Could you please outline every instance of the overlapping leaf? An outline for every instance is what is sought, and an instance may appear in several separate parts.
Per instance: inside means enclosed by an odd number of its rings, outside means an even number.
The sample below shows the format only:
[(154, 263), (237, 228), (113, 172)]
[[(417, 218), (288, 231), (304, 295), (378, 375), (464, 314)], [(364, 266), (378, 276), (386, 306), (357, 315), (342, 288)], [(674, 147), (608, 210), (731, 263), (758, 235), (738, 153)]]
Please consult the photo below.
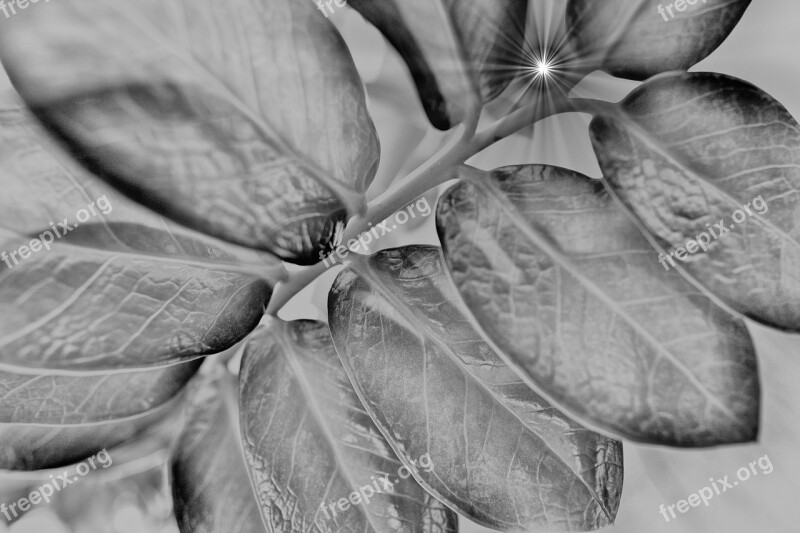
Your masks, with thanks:
[(190, 226), (240, 244), (270, 251), (294, 263), (316, 263), (320, 251), (329, 247), (347, 213), (357, 208), (378, 164), (378, 142), (366, 109), (363, 91), (347, 48), (332, 26), (310, 2), (287, 0), (184, 0), (165, 2), (158, 0), (64, 0), (18, 13), (14, 18), (0, 20), (0, 54), (14, 84), (39, 118), (85, 159), (85, 164), (129, 195)]
[(204, 384), (192, 390), (190, 416), (186, 427), (178, 442), (171, 466), (172, 484), (176, 517), (182, 533), (262, 533), (266, 531), (259, 515), (258, 506), (249, 481), (238, 433), (238, 419), (236, 405), (236, 386), (234, 376), (219, 374)]
[[(28, 471), (60, 467), (82, 460), (105, 448), (109, 449), (120, 444), (134, 444), (134, 439), (159, 441), (156, 437), (166, 429), (176, 427), (180, 421), (180, 408), (184, 396), (179, 395), (171, 400), (150, 410), (131, 417), (81, 425), (47, 425), (36, 422), (29, 424), (0, 424), (0, 469)], [(115, 455), (115, 461), (121, 462), (122, 458)]]
[[(450, 533), (457, 531), (457, 517), (399, 469), (403, 466), (363, 408), (342, 367), (332, 343), (328, 329), (324, 324), (307, 321), (287, 323), (275, 321), (256, 333), (246, 347), (240, 378), (240, 414), (245, 452), (265, 523), (273, 525), (275, 531), (388, 532)], [(324, 507), (344, 501), (347, 507)]]
[(28, 423), (61, 425), (84, 424), (106, 421), (139, 415), (153, 409), (173, 397), (195, 373), (202, 360), (195, 361), (147, 371), (97, 375), (19, 374), (0, 372), (0, 423)]
[(480, 105), (498, 96), (511, 80), (509, 64), (519, 59), (527, 8), (527, 0), (385, 0), (378, 2), (371, 0), (350, 0), (349, 4), (382, 31), (408, 64), (429, 119), (438, 129), (447, 129), (459, 123), (469, 115), (477, 112)]
[[(739, 21), (751, 0), (703, 0), (668, 2), (661, 0), (570, 0), (567, 9), (567, 23), (586, 61), (615, 75), (640, 80), (662, 72), (673, 70), (686, 70), (706, 57), (724, 41)], [(678, 9), (675, 5), (682, 5), (683, 9)]]
[(602, 190), (600, 183), (565, 169), (538, 165), (500, 169), (489, 174), (463, 166), (459, 173), (465, 181), (447, 192), (438, 206), (437, 225), (450, 272), (464, 300), (484, 330), (528, 382), (581, 419), (612, 434), (642, 442), (682, 446), (702, 446), (754, 440), (758, 428), (759, 388), (754, 347), (743, 322), (723, 311), (674, 271), (663, 270), (653, 249), (623, 211)]
[(591, 124), (592, 141), (607, 183), (664, 252), (664, 268), (679, 268), (733, 309), (768, 325), (800, 332), (800, 218), (800, 125), (778, 101), (751, 84), (719, 74), (692, 73), (668, 75), (645, 83), (609, 113), (601, 113)]
[[(159, 365), (223, 350), (241, 339), (257, 325), (271, 292), (271, 282), (263, 280), (277, 277), (278, 261), (246, 250), (235, 250), (177, 228), (136, 205), (75, 164), (43, 135), (29, 116), (13, 106), (0, 112), (0, 180), (4, 184), (0, 204), (0, 320), (0, 372), (33, 373), (43, 369), (98, 371)], [(32, 250), (32, 239), (52, 242)]]
[(201, 359), (190, 362), (141, 372), (115, 373), (90, 375), (49, 373), (37, 374), (24, 374), (0, 372), (0, 440), (3, 444), (0, 454), (0, 468), (15, 470), (33, 470), (61, 466), (84, 458), (100, 449), (113, 447), (156, 425), (173, 418), (182, 397), (179, 392), (200, 367)]
[(329, 317), (335, 345), (368, 412), (401, 457), (414, 458), (428, 453), (434, 466), (430, 472), (417, 472), (417, 479), (442, 501), (477, 522), (504, 531), (539, 530), (589, 530), (613, 523), (621, 494), (623, 473), (621, 444), (583, 428), (565, 416), (525, 385), (474, 330), (448, 279), (439, 248), (414, 246), (384, 251), (340, 273), (329, 295)]

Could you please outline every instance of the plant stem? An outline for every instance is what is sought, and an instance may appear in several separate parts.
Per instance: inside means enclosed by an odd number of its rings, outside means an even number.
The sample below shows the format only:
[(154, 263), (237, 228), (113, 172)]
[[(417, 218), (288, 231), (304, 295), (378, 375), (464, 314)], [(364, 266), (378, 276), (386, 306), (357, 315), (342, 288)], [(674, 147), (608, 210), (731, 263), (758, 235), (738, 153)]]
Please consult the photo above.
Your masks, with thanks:
[(291, 273), (286, 280), (278, 283), (274, 290), (266, 309), (266, 314), (277, 316), (278, 311), (290, 300), (297, 294), (326, 271), (333, 266), (322, 262), (320, 262), (312, 266), (307, 267), (299, 271)]
[[(468, 150), (475, 131), (468, 126), (454, 143), (450, 143), (430, 160), (370, 202), (365, 213), (350, 220), (341, 241), (345, 243), (369, 229), (369, 225), (380, 222), (392, 215), (399, 207), (409, 203), (422, 194), (451, 177), (447, 170), (469, 158)], [(286, 281), (278, 283), (267, 306), (266, 313), (273, 316), (277, 316), (278, 311), (292, 298), (329, 268), (323, 261), (314, 265), (289, 275)]]
[(431, 189), (452, 178), (451, 168), (461, 163), (471, 155), (469, 149), (472, 138), (470, 134), (469, 138), (462, 136), (454, 143), (449, 144), (445, 149), (369, 203), (365, 213), (350, 220), (342, 238), (342, 242), (346, 242), (369, 230), (369, 226), (379, 223), (392, 215), (396, 211)]
[(527, 126), (532, 125), (539, 121), (551, 116), (567, 112), (576, 111), (572, 99), (563, 98), (556, 100), (555, 106), (545, 108), (537, 101), (522, 107), (497, 121), (477, 134), (474, 138), (470, 146), (473, 155)]
[(573, 106), (573, 111), (590, 114), (596, 116), (601, 114), (608, 115), (615, 115), (621, 112), (618, 104), (602, 100), (587, 98), (575, 98), (570, 100)]
[[(609, 113), (613, 104), (598, 100), (562, 98), (557, 100), (554, 106), (542, 106), (540, 101), (534, 102), (515, 111), (476, 134), (477, 117), (470, 117), (463, 127), (462, 133), (432, 158), (370, 202), (364, 214), (353, 217), (348, 223), (341, 241), (345, 244), (367, 230), (370, 226), (383, 221), (395, 212), (432, 188), (454, 178), (453, 169), (487, 147), (527, 126), (532, 125), (547, 117), (566, 112)], [(292, 298), (330, 267), (321, 262), (315, 265), (291, 274), (286, 281), (278, 284), (270, 300), (266, 312), (274, 316)]]

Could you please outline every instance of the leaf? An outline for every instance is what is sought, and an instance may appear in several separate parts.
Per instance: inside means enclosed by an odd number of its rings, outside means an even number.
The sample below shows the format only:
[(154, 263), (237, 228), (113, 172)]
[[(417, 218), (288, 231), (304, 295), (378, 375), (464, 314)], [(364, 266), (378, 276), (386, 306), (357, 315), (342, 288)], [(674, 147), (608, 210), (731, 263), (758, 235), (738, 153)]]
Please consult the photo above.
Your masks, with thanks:
[(359, 207), (377, 166), (379, 146), (355, 68), (342, 39), (311, 3), (288, 0), (234, 0), (224, 4), (211, 0), (164, 2), (156, 0), (64, 0), (40, 9), (31, 9), (5, 23), (0, 34), (0, 54), (14, 84), (36, 115), (79, 155), (92, 170), (134, 198), (184, 224), (235, 243), (270, 251), (289, 261), (304, 264), (318, 262), (318, 252), (329, 249), (347, 215)]
[(26, 423), (62, 425), (87, 424), (143, 415), (176, 395), (198, 369), (203, 360), (196, 360), (191, 362), (143, 372), (113, 373), (92, 376), (47, 374), (17, 374), (0, 372), (0, 423)]
[[(342, 367), (324, 324), (308, 321), (287, 323), (272, 321), (268, 327), (257, 331), (246, 347), (240, 377), (240, 415), (245, 454), (257, 493), (263, 518), (276, 531), (396, 532), (445, 533), (457, 531), (457, 517), (400, 470), (404, 463), (410, 469), (411, 461), (400, 462), (362, 407)], [(324, 507), (350, 498), (353, 507)], [(384, 477), (392, 485), (391, 492), (379, 478)]]
[(672, 74), (647, 82), (607, 114), (596, 117), (591, 126), (592, 141), (608, 185), (666, 256), (698, 238), (704, 242), (707, 252), (693, 245), (694, 254), (667, 257), (663, 268), (676, 268), (734, 310), (767, 325), (800, 332), (800, 279), (797, 273), (800, 255), (800, 125), (778, 101), (751, 84), (721, 74)]
[[(64, 236), (48, 253), (44, 250), (12, 269), (0, 264), (0, 371), (17, 371), (24, 369), (55, 369), (88, 371), (141, 368), (167, 364), (221, 351), (242, 339), (258, 324), (271, 293), (270, 285), (264, 280), (216, 261), (214, 256), (219, 250), (209, 249), (206, 256), (168, 257), (173, 249), (200, 250), (201, 243), (135, 226), (110, 224), (82, 227), (72, 235)], [(8, 250), (19, 246), (26, 241), (3, 241), (0, 246)], [(107, 231), (117, 239), (117, 247), (102, 235)]]
[(758, 431), (759, 385), (753, 344), (743, 322), (723, 311), (673, 271), (664, 271), (651, 247), (625, 215), (603, 191), (601, 184), (574, 172), (556, 167), (535, 165), (501, 168), (489, 174), (463, 166), (459, 173), (464, 182), (446, 192), (437, 208), (437, 225), (448, 266), (459, 292), (482, 328), (526, 381), (579, 419), (610, 434), (640, 442), (678, 446), (705, 446), (754, 440)]
[[(592, 63), (614, 75), (637, 80), (642, 80), (659, 73), (674, 70), (686, 70), (708, 56), (727, 38), (750, 4), (750, 0), (694, 0), (694, 6), (681, 0), (684, 10), (675, 9), (676, 2), (657, 0), (570, 0), (567, 7), (567, 24), (586, 61)], [(676, 16), (671, 18), (669, 9)]]
[(540, 530), (592, 530), (613, 523), (622, 489), (622, 446), (571, 421), (525, 385), (474, 330), (447, 276), (440, 250), (424, 245), (382, 251), (339, 274), (329, 295), (330, 326), (336, 348), (365, 407), (400, 457), (413, 458), (429, 453), (434, 469), (417, 472), (416, 479), (440, 500), (480, 524), (503, 531)]
[[(80, 461), (94, 454), (99, 450), (116, 446), (138, 440), (150, 439), (165, 428), (175, 427), (180, 421), (177, 407), (182, 405), (182, 394), (138, 416), (82, 425), (0, 424), (0, 469), (30, 471), (60, 467)], [(115, 464), (121, 462), (120, 454), (114, 453)], [(2, 472), (3, 479), (9, 476), (7, 472)]]
[(233, 376), (219, 374), (205, 385), (193, 391), (192, 404), (189, 421), (176, 447), (171, 466), (172, 485), (176, 516), (181, 533), (262, 533), (266, 530), (259, 515), (257, 504), (249, 482), (240, 441), (238, 437), (238, 421), (236, 403), (236, 387)]
[[(246, 336), (258, 324), (271, 293), (271, 283), (262, 278), (277, 278), (278, 260), (230, 247), (174, 227), (121, 196), (81, 168), (46, 139), (27, 114), (11, 107), (0, 112), (0, 179), (4, 187), (0, 205), (0, 372), (36, 373), (36, 369), (95, 371), (141, 368), (169, 364), (224, 350)], [(32, 252), (31, 241), (40, 238), (51, 243)], [(85, 210), (87, 223), (77, 222)], [(26, 245), (28, 259), (19, 249)]]
[(510, 72), (512, 62), (520, 57), (526, 17), (527, 0), (388, 0), (378, 2), (371, 0), (350, 0), (349, 4), (379, 29), (404, 58), (414, 79), (424, 108), (432, 124), (442, 130), (449, 129), (479, 111), (480, 105), (496, 98), (514, 77)]

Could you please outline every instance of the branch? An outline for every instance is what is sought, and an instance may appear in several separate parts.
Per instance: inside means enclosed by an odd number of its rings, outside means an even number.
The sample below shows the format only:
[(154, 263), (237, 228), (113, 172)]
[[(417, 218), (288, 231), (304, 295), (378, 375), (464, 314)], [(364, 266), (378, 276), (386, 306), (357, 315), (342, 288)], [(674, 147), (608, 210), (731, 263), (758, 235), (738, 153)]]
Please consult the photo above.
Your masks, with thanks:
[[(555, 105), (543, 107), (539, 100), (515, 111), (476, 134), (477, 118), (471, 117), (462, 127), (464, 131), (430, 160), (393, 185), (367, 205), (366, 212), (351, 219), (348, 223), (341, 241), (346, 243), (368, 230), (370, 225), (378, 224), (429, 190), (453, 178), (453, 169), (485, 148), (523, 128), (550, 116), (566, 112), (610, 113), (614, 104), (598, 100), (562, 98), (556, 101)], [(266, 312), (274, 316), (294, 296), (327, 270), (328, 266), (322, 262), (289, 275), (287, 280), (278, 284), (270, 300)]]
[(332, 265), (326, 265), (323, 261), (314, 265), (289, 274), (286, 280), (278, 283), (271, 296), (266, 310), (266, 314), (277, 316), (278, 311), (296, 295), (320, 276)]
[(342, 239), (345, 243), (369, 229), (369, 225), (381, 222), (412, 201), (434, 187), (451, 179), (449, 170), (473, 155), (470, 151), (471, 142), (474, 138), (479, 116), (472, 112), (461, 126), (462, 131), (428, 161), (416, 169), (403, 179), (396, 182), (388, 189), (371, 201), (367, 206), (366, 212), (351, 219), (348, 224)]
[(523, 128), (533, 124), (549, 116), (572, 110), (569, 99), (562, 99), (559, 104), (544, 113), (541, 102), (534, 102), (523, 107), (500, 119), (477, 134), (473, 140), (471, 149), (476, 153), (509, 136)]

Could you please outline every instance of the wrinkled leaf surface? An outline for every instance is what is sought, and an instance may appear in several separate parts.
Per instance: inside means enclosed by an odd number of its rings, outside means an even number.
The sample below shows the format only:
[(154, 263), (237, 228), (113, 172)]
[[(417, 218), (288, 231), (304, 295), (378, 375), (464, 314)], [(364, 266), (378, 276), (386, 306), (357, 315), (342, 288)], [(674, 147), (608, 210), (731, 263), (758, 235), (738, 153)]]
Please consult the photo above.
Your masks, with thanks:
[(758, 429), (759, 385), (753, 343), (743, 322), (726, 313), (674, 271), (665, 271), (658, 262), (657, 253), (597, 181), (562, 168), (534, 165), (500, 169), (488, 174), (465, 166), (459, 171), (464, 182), (449, 190), (439, 202), (437, 224), (448, 267), (462, 297), (486, 333), (525, 380), (569, 412), (604, 432), (640, 442), (678, 446), (705, 446), (754, 440)]
[[(247, 344), (240, 379), (240, 415), (245, 452), (266, 523), (275, 524), (275, 531), (388, 532), (448, 533), (457, 531), (457, 517), (417, 484), (406, 472), (390, 447), (364, 410), (344, 371), (331, 341), (329, 330), (325, 324), (307, 321), (287, 323), (272, 321), (268, 328), (259, 330)], [(347, 505), (345, 509), (329, 506), (340, 502)]]
[(383, 251), (338, 275), (329, 297), (329, 316), (334, 341), (353, 383), (367, 409), (400, 456), (415, 458), (428, 453), (435, 468), (417, 473), (417, 479), (437, 497), (476, 522), (503, 531), (552, 530), (591, 530), (613, 523), (621, 493), (623, 472), (621, 444), (591, 431), (570, 420), (521, 381), (473, 328), (447, 276), (440, 249), (421, 245)]

